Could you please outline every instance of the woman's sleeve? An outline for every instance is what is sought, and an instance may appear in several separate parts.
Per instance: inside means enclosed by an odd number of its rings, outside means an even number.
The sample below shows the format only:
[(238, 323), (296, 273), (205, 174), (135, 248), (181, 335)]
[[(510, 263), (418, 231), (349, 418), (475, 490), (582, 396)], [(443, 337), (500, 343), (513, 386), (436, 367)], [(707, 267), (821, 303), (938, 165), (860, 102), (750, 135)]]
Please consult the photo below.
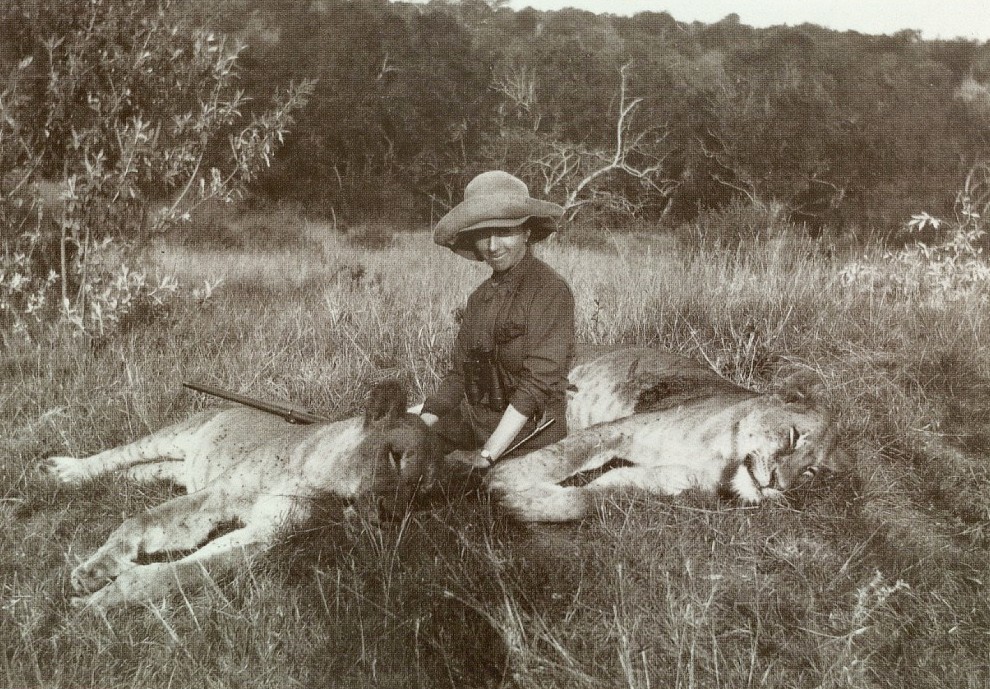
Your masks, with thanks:
[(562, 281), (554, 281), (545, 285), (539, 294), (535, 296), (528, 318), (527, 333), (530, 343), (523, 360), (522, 370), (510, 402), (516, 410), (529, 417), (545, 406), (547, 399), (552, 393), (566, 390), (568, 369), (575, 339), (575, 304), (571, 289)]

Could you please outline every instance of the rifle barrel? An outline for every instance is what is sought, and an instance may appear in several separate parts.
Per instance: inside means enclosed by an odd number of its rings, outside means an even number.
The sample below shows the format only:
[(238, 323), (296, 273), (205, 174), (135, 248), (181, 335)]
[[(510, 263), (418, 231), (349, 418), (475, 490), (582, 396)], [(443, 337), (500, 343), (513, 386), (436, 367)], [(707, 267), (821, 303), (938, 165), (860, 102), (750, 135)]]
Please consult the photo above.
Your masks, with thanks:
[(328, 422), (329, 419), (313, 414), (309, 411), (284, 402), (270, 402), (253, 398), (216, 387), (204, 384), (185, 381), (181, 384), (187, 388), (279, 416), (292, 423), (307, 424)]
[(502, 453), (503, 456), (510, 454), (526, 443), (534, 438), (545, 430), (554, 423), (555, 419), (551, 417), (536, 427), (533, 432), (532, 432)]

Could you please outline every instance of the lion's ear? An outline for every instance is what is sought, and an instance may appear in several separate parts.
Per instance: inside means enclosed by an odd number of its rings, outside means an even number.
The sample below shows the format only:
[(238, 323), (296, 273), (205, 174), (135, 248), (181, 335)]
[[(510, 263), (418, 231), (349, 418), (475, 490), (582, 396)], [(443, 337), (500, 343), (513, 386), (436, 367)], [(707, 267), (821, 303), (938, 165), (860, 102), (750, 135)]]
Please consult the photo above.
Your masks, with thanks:
[(776, 386), (778, 394), (786, 403), (801, 402), (807, 404), (814, 404), (825, 399), (827, 390), (820, 376), (816, 371), (806, 368), (800, 368), (785, 374)]
[(406, 413), (407, 401), (407, 395), (405, 389), (398, 381), (388, 380), (377, 384), (370, 390), (365, 416), (365, 426), (387, 418), (394, 419), (399, 418)]
[(850, 453), (836, 443), (831, 447), (824, 460), (822, 466), (833, 473), (837, 474), (850, 472), (853, 466), (853, 459)]

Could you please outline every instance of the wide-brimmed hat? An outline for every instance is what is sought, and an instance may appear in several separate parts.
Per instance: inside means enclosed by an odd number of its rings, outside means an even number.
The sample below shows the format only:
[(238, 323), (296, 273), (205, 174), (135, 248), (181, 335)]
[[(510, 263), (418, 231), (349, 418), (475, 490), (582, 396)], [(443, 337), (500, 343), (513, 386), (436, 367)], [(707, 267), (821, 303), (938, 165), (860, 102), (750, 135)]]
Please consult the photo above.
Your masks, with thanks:
[(436, 225), (433, 235), (434, 241), (467, 258), (480, 260), (468, 240), (472, 231), (488, 228), (501, 228), (521, 226), (525, 223), (530, 231), (530, 242), (540, 241), (556, 230), (556, 219), (563, 215), (565, 209), (554, 203), (529, 197), (528, 187), (522, 180), (504, 171), (490, 171), (478, 175), (469, 182), (465, 189), (463, 201), (448, 212)]

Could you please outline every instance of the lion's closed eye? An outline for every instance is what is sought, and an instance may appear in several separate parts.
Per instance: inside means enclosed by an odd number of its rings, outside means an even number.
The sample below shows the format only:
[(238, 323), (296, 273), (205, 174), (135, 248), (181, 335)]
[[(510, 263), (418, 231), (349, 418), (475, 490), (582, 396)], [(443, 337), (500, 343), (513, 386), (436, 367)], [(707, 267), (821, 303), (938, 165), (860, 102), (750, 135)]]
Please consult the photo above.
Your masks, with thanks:
[(398, 474), (402, 474), (403, 462), (403, 454), (390, 445), (387, 450), (388, 459)]

